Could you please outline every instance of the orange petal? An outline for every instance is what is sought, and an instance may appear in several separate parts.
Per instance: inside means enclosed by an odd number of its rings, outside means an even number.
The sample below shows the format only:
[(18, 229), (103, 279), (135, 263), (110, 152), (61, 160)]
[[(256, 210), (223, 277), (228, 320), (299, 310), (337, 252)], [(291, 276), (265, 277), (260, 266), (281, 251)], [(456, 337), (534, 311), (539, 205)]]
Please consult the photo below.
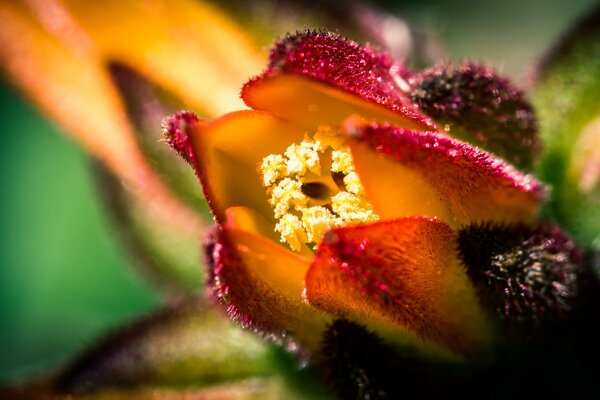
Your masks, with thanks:
[[(226, 14), (207, 1), (181, 0), (156, 0), (149, 2), (143, 0), (90, 2), (75, 0), (62, 0), (63, 10), (89, 37), (95, 48), (105, 61), (117, 61), (130, 67), (181, 99), (190, 107), (203, 112), (208, 118), (243, 107), (238, 96), (240, 87), (248, 77), (259, 72), (262, 65), (263, 53), (249, 38), (248, 34)], [(36, 12), (43, 19), (53, 15), (49, 0), (36, 0)]]
[(262, 184), (257, 168), (266, 155), (283, 153), (290, 144), (302, 141), (304, 130), (290, 123), (261, 112), (251, 111), (239, 111), (224, 116), (207, 125), (196, 124), (190, 130), (198, 164), (198, 171), (206, 197), (218, 222), (223, 222), (225, 209), (234, 206), (243, 206), (252, 208), (269, 221), (273, 221), (273, 211), (267, 200), (266, 191)]
[(309, 78), (288, 74), (279, 74), (252, 81), (245, 85), (242, 91), (242, 96), (247, 105), (255, 109), (269, 112), (280, 117), (313, 129), (322, 124), (340, 125), (348, 117), (353, 114), (358, 114), (368, 120), (383, 121), (393, 121), (396, 125), (414, 129), (424, 129), (432, 127), (410, 118), (406, 118), (400, 113), (396, 113), (381, 106), (335, 87)]
[(418, 129), (434, 128), (433, 122), (421, 113), (404, 91), (409, 89), (406, 81), (408, 73), (404, 67), (395, 63), (384, 54), (332, 33), (306, 31), (290, 35), (277, 42), (271, 51), (269, 65), (262, 75), (246, 84), (242, 92), (242, 98), (252, 108), (267, 111), (286, 118), (313, 126), (324, 123), (339, 125), (349, 115), (357, 113), (368, 119), (392, 121), (401, 126)]
[[(26, 5), (14, 0), (14, 2), (0, 2), (0, 69), (40, 108), (63, 127), (84, 147), (102, 161), (125, 182), (139, 205), (150, 218), (165, 221), (187, 233), (199, 233), (206, 227), (203, 221), (169, 192), (142, 154), (117, 93), (109, 76), (104, 62), (90, 47), (89, 39), (60, 7), (51, 8), (60, 4), (53, 2), (31, 1)], [(48, 19), (41, 22), (34, 19), (35, 12), (28, 8), (47, 5), (54, 13), (38, 14)], [(66, 36), (68, 40), (47, 33), (50, 28), (56, 29)], [(53, 15), (57, 20), (50, 20)]]
[(291, 336), (310, 351), (319, 348), (320, 332), (324, 330), (328, 317), (304, 303), (302, 296), (304, 276), (310, 264), (310, 258), (306, 258), (283, 248), (272, 241), (253, 232), (262, 223), (250, 209), (227, 209), (228, 221), (217, 230), (215, 243), (210, 254), (212, 267), (209, 284), (214, 294), (226, 308), (229, 315), (243, 326), (262, 331), (266, 335), (276, 339), (285, 339)]
[(382, 218), (397, 218), (409, 215), (423, 215), (439, 218), (454, 226), (470, 224), (483, 221), (494, 221), (508, 223), (520, 222), (529, 223), (535, 219), (545, 196), (544, 187), (532, 177), (521, 173), (500, 159), (465, 143), (442, 134), (418, 132), (395, 127), (391, 125), (366, 124), (352, 117), (344, 124), (344, 129), (351, 139), (350, 144), (356, 168), (370, 200)]
[(337, 229), (329, 233), (319, 248), (306, 277), (306, 297), (312, 305), (338, 316), (365, 324), (371, 329), (377, 330), (382, 336), (394, 341), (418, 338), (430, 344), (437, 345), (463, 356), (474, 356), (483, 352), (489, 343), (491, 337), (488, 324), (471, 285), (458, 260), (456, 235), (448, 225), (438, 220), (414, 217), (360, 226)]

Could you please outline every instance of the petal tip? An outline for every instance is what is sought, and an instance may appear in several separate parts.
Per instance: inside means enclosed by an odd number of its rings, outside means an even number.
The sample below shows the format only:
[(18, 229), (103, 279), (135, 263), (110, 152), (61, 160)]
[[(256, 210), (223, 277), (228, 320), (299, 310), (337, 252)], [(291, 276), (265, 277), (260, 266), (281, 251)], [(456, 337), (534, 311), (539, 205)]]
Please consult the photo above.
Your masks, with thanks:
[(242, 90), (242, 96), (251, 107), (248, 93), (250, 88), (265, 79), (284, 74), (296, 75), (319, 81), (352, 94), (383, 107), (401, 116), (413, 125), (431, 129), (436, 126), (431, 119), (420, 112), (409, 97), (406, 90), (409, 73), (405, 67), (393, 61), (387, 54), (368, 47), (331, 32), (306, 30), (287, 35), (276, 43), (271, 51), (268, 66), (263, 74), (249, 81)]
[(190, 129), (196, 125), (201, 121), (194, 112), (183, 110), (185, 111), (180, 111), (164, 119), (162, 125), (162, 129), (165, 140), (183, 159), (190, 163), (194, 160), (194, 152), (192, 144), (190, 140)]

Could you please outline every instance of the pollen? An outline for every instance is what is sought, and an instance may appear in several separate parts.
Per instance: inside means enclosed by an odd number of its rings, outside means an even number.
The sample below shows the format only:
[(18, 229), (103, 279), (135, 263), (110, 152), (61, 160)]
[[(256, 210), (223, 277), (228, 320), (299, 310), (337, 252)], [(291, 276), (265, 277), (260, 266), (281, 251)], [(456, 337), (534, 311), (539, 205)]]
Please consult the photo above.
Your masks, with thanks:
[(300, 212), (304, 206), (306, 206), (308, 199), (301, 191), (301, 183), (298, 181), (287, 177), (282, 180), (273, 188), (270, 201), (271, 204), (274, 208), (274, 212), (275, 218), (281, 218), (291, 208)]
[(293, 251), (300, 251), (304, 245), (314, 249), (319, 245), (325, 232), (332, 228), (370, 223), (379, 220), (367, 198), (363, 187), (354, 166), (351, 153), (340, 130), (329, 125), (321, 125), (313, 135), (306, 134), (300, 143), (291, 144), (283, 154), (274, 154), (266, 156), (258, 168), (276, 219), (275, 231), (280, 234), (280, 241), (287, 244)]
[(343, 150), (336, 150), (332, 151), (332, 163), (331, 170), (335, 172), (341, 172), (347, 174), (354, 171), (354, 167), (352, 159), (350, 152), (345, 149)]
[(356, 195), (364, 195), (364, 188), (361, 183), (357, 173), (353, 171), (347, 174), (344, 178), (343, 181), (347, 191)]
[(328, 209), (322, 206), (313, 206), (302, 210), (302, 221), (304, 229), (306, 232), (308, 242), (318, 245), (321, 241), (323, 234), (328, 230), (339, 225), (341, 220)]
[(344, 192), (342, 191), (332, 197), (332, 211), (336, 214), (349, 225), (354, 225), (364, 223), (376, 222), (379, 218), (373, 211), (370, 204), (366, 200), (365, 198), (349, 192)]
[(286, 165), (283, 156), (279, 155), (270, 155), (265, 157), (260, 168), (262, 172), (263, 185), (269, 187), (283, 176), (286, 170)]
[(300, 251), (302, 244), (308, 242), (307, 235), (299, 218), (295, 215), (286, 212), (279, 220), (275, 227), (275, 231), (281, 235), (281, 241), (288, 244), (294, 251)]
[(307, 170), (318, 175), (320, 172), (320, 158), (318, 153), (319, 147), (319, 143), (313, 141), (306, 137), (300, 144), (294, 144), (288, 147), (285, 153), (287, 160), (286, 166), (288, 175), (293, 174), (304, 175)]

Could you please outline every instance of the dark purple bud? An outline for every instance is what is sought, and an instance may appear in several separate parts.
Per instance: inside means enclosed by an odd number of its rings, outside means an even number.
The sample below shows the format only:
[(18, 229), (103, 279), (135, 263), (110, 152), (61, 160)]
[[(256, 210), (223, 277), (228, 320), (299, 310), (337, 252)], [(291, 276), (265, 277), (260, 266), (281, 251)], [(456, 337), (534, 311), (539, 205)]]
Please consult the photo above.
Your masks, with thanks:
[(526, 334), (534, 334), (544, 328), (568, 319), (576, 312), (582, 289), (582, 285), (587, 274), (581, 253), (574, 243), (555, 226), (543, 225), (533, 228), (524, 225), (502, 226), (490, 224), (470, 225), (459, 232), (459, 250), (469, 276), (476, 287), (483, 305), (494, 312), (505, 321), (507, 328), (524, 329)]
[(362, 326), (346, 320), (336, 320), (326, 332), (323, 339), (321, 368), (329, 384), (340, 399), (367, 399), (438, 398), (451, 394), (458, 396), (463, 395), (465, 385), (469, 385), (471, 395), (476, 395), (479, 389), (470, 381), (465, 380), (473, 377), (474, 369), (466, 364), (429, 359), (408, 349), (388, 345), (377, 336)]
[(479, 146), (504, 158), (518, 167), (530, 169), (540, 148), (538, 137), (538, 124), (532, 108), (525, 98), (523, 93), (519, 90), (507, 79), (498, 75), (487, 66), (471, 63), (465, 63), (459, 66), (438, 66), (427, 70), (415, 76), (411, 83), (413, 87), (411, 95), (421, 110), (441, 125), (446, 125), (446, 129), (450, 135)]

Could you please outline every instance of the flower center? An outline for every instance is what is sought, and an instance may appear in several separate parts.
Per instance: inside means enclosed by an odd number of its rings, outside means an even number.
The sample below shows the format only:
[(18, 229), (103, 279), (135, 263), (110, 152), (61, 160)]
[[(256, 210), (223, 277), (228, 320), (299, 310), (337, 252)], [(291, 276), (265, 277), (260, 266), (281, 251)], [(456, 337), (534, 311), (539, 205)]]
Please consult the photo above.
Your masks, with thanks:
[(289, 146), (283, 154), (269, 155), (262, 160), (259, 170), (277, 221), (275, 231), (279, 233), (281, 242), (286, 243), (295, 251), (299, 251), (303, 243), (314, 249), (320, 242), (324, 233), (331, 228), (355, 225), (377, 221), (380, 217), (374, 213), (371, 205), (366, 197), (364, 189), (355, 170), (350, 151), (341, 132), (328, 125), (321, 125), (313, 135), (305, 134), (303, 142)]

